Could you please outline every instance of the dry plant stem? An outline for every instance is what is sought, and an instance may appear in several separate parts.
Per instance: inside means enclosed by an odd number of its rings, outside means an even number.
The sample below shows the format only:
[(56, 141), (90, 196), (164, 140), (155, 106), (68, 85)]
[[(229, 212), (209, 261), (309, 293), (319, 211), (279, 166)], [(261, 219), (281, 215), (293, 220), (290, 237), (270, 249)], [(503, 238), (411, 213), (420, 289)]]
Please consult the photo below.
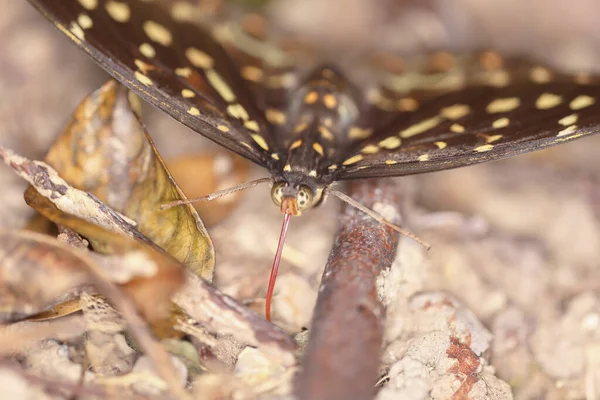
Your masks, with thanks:
[[(352, 399), (369, 399), (373, 397), (382, 344), (384, 309), (377, 295), (376, 278), (384, 270), (389, 268), (394, 260), (399, 236), (393, 229), (378, 222), (351, 206), (344, 203), (338, 232), (323, 275), (317, 303), (311, 326), (310, 338), (302, 368), (297, 378), (295, 390), (299, 399), (321, 400)], [(394, 210), (398, 214), (397, 206), (401, 200), (400, 185), (389, 180), (367, 180), (353, 183), (349, 186), (353, 199), (371, 208), (378, 203), (394, 206)], [(393, 223), (399, 222), (396, 216)]]
[(275, 357), (280, 360), (283, 365), (292, 365), (294, 361), (295, 344), (292, 338), (282, 330), (228, 296), (224, 295), (204, 281), (192, 274), (188, 274), (186, 285), (172, 298), (174, 302), (209, 331), (214, 333), (229, 334), (242, 343), (258, 347), (267, 354)]
[(39, 341), (49, 338), (58, 338), (63, 339), (76, 337), (82, 335), (85, 331), (86, 327), (82, 317), (78, 316), (69, 316), (60, 319), (40, 322), (35, 322), (23, 321), (7, 325), (0, 325), (0, 354), (5, 354), (18, 351)]

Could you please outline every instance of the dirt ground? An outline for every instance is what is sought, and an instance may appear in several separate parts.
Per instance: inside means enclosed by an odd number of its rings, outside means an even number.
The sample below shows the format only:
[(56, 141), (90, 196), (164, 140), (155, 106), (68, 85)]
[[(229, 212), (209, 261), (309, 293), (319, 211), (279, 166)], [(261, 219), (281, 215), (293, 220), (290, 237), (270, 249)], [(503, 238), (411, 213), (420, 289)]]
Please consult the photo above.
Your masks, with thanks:
[[(597, 174), (599, 137), (592, 137), (540, 152), (494, 163), (401, 179), (407, 189), (404, 221), (433, 247), (428, 253), (407, 238), (401, 238), (397, 257), (381, 288), (387, 312), (378, 399), (600, 399), (600, 185)], [(349, 45), (402, 51), (449, 46), (460, 49), (484, 45), (536, 55), (562, 68), (593, 66), (600, 72), (600, 4), (596, 1), (528, 0), (490, 1), (464, 0), (428, 2), (381, 0), (286, 0), (270, 10), (286, 28), (323, 42), (331, 50)], [(76, 105), (108, 77), (25, 2), (0, 0), (0, 144), (32, 159), (42, 159), (54, 138), (64, 127)], [(217, 256), (215, 284), (222, 291), (260, 311), (282, 219), (265, 188), (257, 187), (243, 195), (227, 218), (209, 228)], [(292, 335), (309, 327), (320, 281), (337, 226), (339, 203), (330, 199), (325, 205), (292, 221), (274, 301), (274, 321)], [(215, 146), (162, 114), (146, 106), (144, 121), (164, 158), (171, 159), (213, 151)], [(77, 383), (76, 362), (57, 341), (48, 341), (17, 357), (25, 372)], [(27, 185), (8, 168), (0, 168), (0, 227), (14, 229), (23, 227), (31, 214), (21, 195)], [(478, 364), (468, 396), (456, 397), (457, 374), (452, 368), (451, 337), (467, 337)], [(288, 395), (292, 373), (267, 374), (247, 359), (248, 354), (224, 348), (220, 354), (234, 354), (235, 374), (264, 388), (281, 383), (281, 396)], [(15, 386), (10, 393), (38, 398), (26, 381), (17, 379), (15, 366), (7, 361), (0, 366), (0, 387)], [(201, 382), (213, 388), (224, 382), (215, 373)], [(250, 176), (262, 177), (260, 169), (250, 166)], [(344, 19), (331, 11), (344, 7)], [(257, 389), (255, 397), (273, 398)]]

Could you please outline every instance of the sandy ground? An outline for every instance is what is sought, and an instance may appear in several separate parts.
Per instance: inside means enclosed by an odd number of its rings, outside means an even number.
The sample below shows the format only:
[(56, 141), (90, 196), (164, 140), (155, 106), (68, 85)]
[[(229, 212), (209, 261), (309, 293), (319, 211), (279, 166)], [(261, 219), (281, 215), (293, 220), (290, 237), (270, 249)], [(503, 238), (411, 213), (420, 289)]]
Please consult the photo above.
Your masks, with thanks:
[[(382, 399), (394, 399), (447, 398), (451, 380), (431, 379), (432, 372), (445, 367), (426, 358), (432, 345), (444, 346), (448, 332), (471, 335), (472, 348), (483, 365), (471, 398), (522, 399), (599, 399), (600, 393), (600, 188), (596, 172), (599, 165), (596, 149), (600, 139), (593, 137), (539, 153), (501, 162), (405, 179), (410, 192), (405, 218), (413, 229), (434, 246), (427, 255), (409, 240), (401, 239), (399, 254), (386, 284), (388, 313), (383, 361), (382, 373), (387, 379), (378, 395)], [(546, 0), (404, 2), (357, 0), (287, 0), (271, 10), (287, 28), (324, 41), (331, 50), (350, 43), (367, 48), (374, 46), (403, 51), (448, 45), (459, 49), (485, 44), (537, 55), (565, 68), (600, 64), (600, 4), (593, 0), (570, 1)], [(32, 158), (41, 158), (77, 103), (107, 78), (87, 58), (23, 2), (0, 0), (0, 143)], [(270, 205), (268, 190), (257, 188), (249, 191), (228, 219), (210, 229), (217, 250), (217, 286), (238, 299), (249, 301), (262, 297), (281, 224), (279, 211)], [(332, 201), (292, 223), (274, 307), (276, 321), (293, 333), (309, 326), (318, 284), (336, 229), (337, 202)], [(173, 157), (205, 151), (212, 144), (148, 107), (145, 121), (163, 156)], [(21, 194), (26, 185), (4, 167), (0, 171), (0, 227), (21, 227), (30, 214)], [(341, 3), (346, 11), (343, 19), (335, 15)], [(263, 307), (259, 299), (253, 307)]]

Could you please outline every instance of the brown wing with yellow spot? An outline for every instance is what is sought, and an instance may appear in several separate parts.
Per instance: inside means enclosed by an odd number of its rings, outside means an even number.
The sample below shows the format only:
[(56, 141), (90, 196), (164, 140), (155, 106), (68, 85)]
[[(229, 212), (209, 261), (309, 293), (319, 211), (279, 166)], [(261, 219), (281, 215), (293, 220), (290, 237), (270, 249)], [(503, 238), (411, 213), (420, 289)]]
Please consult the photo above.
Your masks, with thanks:
[(558, 144), (600, 131), (600, 80), (586, 75), (559, 75), (537, 66), (532, 75), (521, 77), (501, 86), (483, 85), (474, 85), (423, 101), (414, 113), (393, 119), (387, 126), (378, 130), (369, 138), (347, 150), (330, 169), (331, 173), (330, 180), (406, 175), (448, 169), (502, 158)]
[(236, 63), (240, 74), (252, 92), (257, 106), (264, 114), (267, 121), (271, 124), (274, 134), (279, 137), (289, 131), (287, 111), (289, 107), (289, 101), (292, 94), (317, 65), (318, 57), (313, 47), (300, 39), (281, 32), (275, 32), (265, 16), (256, 12), (252, 12), (233, 17), (229, 20), (212, 28), (214, 36)]
[(111, 74), (146, 100), (169, 114), (177, 120), (219, 144), (267, 168), (272, 168), (276, 161), (269, 156), (274, 144), (269, 134), (263, 113), (256, 107), (252, 94), (241, 77), (235, 64), (220, 45), (203, 28), (188, 22), (193, 8), (190, 2), (180, 2), (131, 0), (125, 1), (99, 0), (28, 0)]
[(525, 82), (543, 83), (568, 78), (563, 74), (558, 73), (522, 57), (505, 58), (495, 51), (485, 51), (467, 54), (454, 54), (444, 51), (436, 51), (428, 54), (403, 58), (392, 54), (378, 52), (369, 57), (364, 66), (368, 71), (365, 75), (370, 77), (365, 90), (365, 101), (362, 108), (362, 117), (358, 124), (376, 124), (372, 128), (377, 129), (402, 115), (410, 115), (418, 112), (424, 102), (451, 92), (455, 92), (474, 86), (486, 86), (500, 88)]

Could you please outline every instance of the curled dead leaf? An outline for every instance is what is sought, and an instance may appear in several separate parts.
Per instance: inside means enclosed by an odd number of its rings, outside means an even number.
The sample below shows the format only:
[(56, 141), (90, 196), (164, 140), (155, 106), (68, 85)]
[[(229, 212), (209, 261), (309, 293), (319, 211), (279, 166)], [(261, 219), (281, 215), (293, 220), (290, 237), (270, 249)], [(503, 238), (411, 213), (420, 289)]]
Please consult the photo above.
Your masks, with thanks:
[[(53, 144), (46, 157), (46, 162), (55, 169), (62, 178), (72, 186), (92, 194), (112, 208), (136, 222), (136, 229), (204, 279), (211, 280), (214, 268), (214, 248), (200, 218), (192, 206), (175, 207), (167, 210), (160, 210), (160, 204), (186, 198), (173, 179), (131, 105), (137, 98), (124, 87), (111, 80), (81, 102), (73, 114), (73, 119), (60, 137)], [(87, 237), (93, 242), (95, 237)]]

